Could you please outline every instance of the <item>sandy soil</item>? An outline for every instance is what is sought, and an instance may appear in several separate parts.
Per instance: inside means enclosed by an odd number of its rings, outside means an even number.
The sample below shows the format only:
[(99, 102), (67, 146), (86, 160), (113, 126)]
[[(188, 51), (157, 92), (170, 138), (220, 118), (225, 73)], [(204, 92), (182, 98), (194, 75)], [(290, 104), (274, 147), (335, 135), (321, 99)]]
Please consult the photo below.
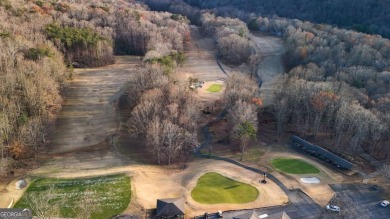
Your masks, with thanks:
[[(9, 204), (13, 201), (13, 203), (14, 203), (22, 197), (24, 193), (27, 189), (27, 187), (24, 188), (20, 190), (19, 189), (15, 189), (15, 184), (18, 180), (19, 179), (15, 179), (13, 180), (7, 184), (4, 184), (0, 185), (0, 208), (7, 208)], [(29, 178), (28, 177), (26, 180), (28, 184), (32, 181)]]
[(118, 127), (118, 115), (112, 103), (113, 97), (119, 90), (140, 60), (134, 56), (116, 57), (116, 64), (96, 69), (76, 69), (74, 73), (74, 78), (65, 92), (63, 107), (56, 122), (55, 130), (47, 144), (49, 153), (57, 153), (70, 151), (97, 144), (105, 139), (110, 134), (116, 131)]

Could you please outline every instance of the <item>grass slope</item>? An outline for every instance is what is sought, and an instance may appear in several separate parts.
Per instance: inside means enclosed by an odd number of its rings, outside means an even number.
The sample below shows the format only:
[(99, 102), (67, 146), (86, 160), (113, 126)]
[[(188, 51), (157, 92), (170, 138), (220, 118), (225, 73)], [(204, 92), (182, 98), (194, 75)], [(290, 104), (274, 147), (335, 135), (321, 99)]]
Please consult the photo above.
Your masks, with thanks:
[(288, 158), (277, 158), (272, 160), (272, 166), (277, 169), (283, 172), (294, 174), (315, 174), (321, 172), (316, 167), (303, 161), (298, 159)]
[(217, 92), (221, 91), (223, 85), (221, 84), (212, 84), (207, 90), (207, 91), (212, 92)]
[(120, 175), (114, 175), (90, 178), (64, 179), (57, 179), (47, 178), (35, 180), (29, 187), (24, 195), (16, 204), (13, 208), (24, 208), (29, 207), (26, 199), (26, 195), (31, 193), (35, 194), (43, 192), (49, 188), (49, 186), (54, 186), (55, 191), (58, 196), (67, 198), (67, 202), (61, 208), (61, 217), (74, 217), (76, 216), (73, 210), (77, 207), (78, 201), (86, 190), (95, 191), (94, 197), (101, 212), (91, 215), (91, 218), (98, 219), (104, 219), (111, 218), (111, 216), (119, 214), (127, 208), (129, 204), (131, 195), (130, 180), (128, 176), (122, 174)]
[(239, 204), (244, 203), (248, 203), (253, 201), (257, 198), (259, 194), (258, 190), (254, 187), (244, 183), (239, 182), (223, 176), (217, 173), (207, 173), (200, 177), (196, 186), (191, 193), (192, 198), (196, 201), (203, 204), (210, 204), (231, 203), (235, 203)]

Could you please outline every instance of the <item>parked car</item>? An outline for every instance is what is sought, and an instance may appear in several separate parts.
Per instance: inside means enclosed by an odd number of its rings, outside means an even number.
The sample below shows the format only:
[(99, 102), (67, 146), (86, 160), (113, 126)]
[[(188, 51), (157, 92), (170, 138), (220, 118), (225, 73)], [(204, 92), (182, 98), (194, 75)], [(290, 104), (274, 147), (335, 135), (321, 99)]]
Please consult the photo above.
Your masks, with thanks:
[(327, 205), (326, 208), (328, 210), (336, 212), (340, 212), (340, 207), (333, 205)]
[(387, 207), (390, 203), (389, 201), (385, 200), (384, 200), (379, 204), (383, 207)]

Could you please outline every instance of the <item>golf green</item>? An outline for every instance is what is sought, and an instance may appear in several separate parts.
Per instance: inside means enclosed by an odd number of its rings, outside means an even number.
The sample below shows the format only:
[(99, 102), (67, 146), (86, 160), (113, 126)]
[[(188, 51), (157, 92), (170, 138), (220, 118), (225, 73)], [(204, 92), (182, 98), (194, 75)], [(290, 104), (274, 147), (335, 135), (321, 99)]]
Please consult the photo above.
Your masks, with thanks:
[(287, 173), (296, 174), (315, 174), (320, 172), (318, 168), (299, 159), (289, 158), (277, 158), (272, 160), (272, 166), (280, 171)]
[(248, 203), (253, 201), (257, 198), (259, 194), (258, 190), (254, 187), (250, 185), (233, 180), (229, 178), (223, 176), (217, 173), (209, 172), (200, 177), (196, 186), (191, 193), (192, 198), (196, 201), (203, 204), (210, 204), (233, 203), (240, 204), (244, 203)]
[(212, 92), (217, 92), (221, 91), (223, 85), (221, 84), (212, 84), (207, 90), (207, 91)]

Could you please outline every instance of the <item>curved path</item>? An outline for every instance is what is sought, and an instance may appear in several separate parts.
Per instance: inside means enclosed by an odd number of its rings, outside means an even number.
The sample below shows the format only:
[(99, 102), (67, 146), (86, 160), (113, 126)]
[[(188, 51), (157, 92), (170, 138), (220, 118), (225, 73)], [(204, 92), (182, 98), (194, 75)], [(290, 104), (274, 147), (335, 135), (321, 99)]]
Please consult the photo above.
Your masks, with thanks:
[(283, 183), (270, 173), (248, 166), (237, 161), (232, 159), (218, 156), (201, 154), (200, 150), (204, 147), (205, 147), (209, 145), (212, 139), (212, 135), (209, 131), (209, 127), (208, 126), (212, 123), (218, 121), (222, 119), (226, 116), (227, 112), (226, 108), (219, 113), (219, 114), (216, 118), (211, 121), (201, 128), (205, 139), (200, 146), (197, 147), (194, 152), (194, 155), (198, 157), (225, 161), (241, 167), (254, 172), (258, 173), (262, 175), (266, 174), (268, 179), (269, 179), (275, 182), (288, 196), (291, 201), (291, 192)]
[[(284, 206), (277, 206), (265, 208), (257, 209), (259, 213), (259, 211), (265, 213), (271, 214), (283, 212), (287, 212), (290, 216), (294, 218), (298, 218), (313, 219), (318, 218), (322, 211), (322, 207), (315, 202), (305, 193), (300, 189), (288, 189), (281, 181), (271, 174), (263, 171), (256, 168), (251, 167), (241, 163), (235, 160), (223, 157), (211, 155), (206, 155), (201, 153), (200, 150), (204, 147), (210, 144), (212, 137), (209, 131), (209, 125), (214, 122), (218, 121), (224, 118), (227, 114), (227, 110), (223, 109), (217, 117), (204, 126), (202, 128), (202, 132), (205, 138), (201, 145), (195, 149), (193, 154), (198, 157), (224, 161), (235, 165), (248, 170), (262, 175), (266, 174), (268, 179), (273, 181), (277, 185), (285, 192), (289, 200), (289, 204)], [(250, 213), (253, 209), (247, 210), (232, 211), (230, 212), (224, 212), (224, 217), (231, 218), (234, 216), (240, 215), (244, 213)], [(208, 215), (209, 219), (219, 218), (217, 213), (213, 213)], [(194, 217), (197, 219), (203, 219), (205, 216)]]
[[(257, 32), (252, 32), (250, 36), (251, 41), (251, 45), (257, 53), (262, 55), (262, 60), (259, 64), (257, 69), (257, 73), (259, 77), (263, 83), (259, 85), (263, 89), (264, 86), (274, 81), (277, 75), (284, 73), (284, 69), (282, 61), (282, 57), (284, 53), (284, 48), (283, 41), (280, 37), (276, 37), (267, 35)], [(252, 167), (247, 166), (235, 160), (227, 158), (217, 156), (207, 155), (202, 154), (200, 151), (202, 148), (210, 144), (212, 137), (209, 131), (209, 125), (214, 122), (218, 121), (224, 118), (227, 114), (227, 110), (225, 109), (220, 112), (220, 113), (215, 119), (209, 122), (209, 123), (202, 127), (202, 132), (205, 138), (204, 142), (194, 150), (194, 155), (204, 158), (209, 158), (217, 160), (222, 160), (236, 165), (251, 171), (261, 174), (261, 175), (266, 174), (268, 178), (275, 182), (288, 196), (290, 194), (290, 190), (279, 180), (271, 174)], [(218, 59), (216, 59), (219, 66), (222, 71), (227, 75), (222, 66), (219, 64)]]

